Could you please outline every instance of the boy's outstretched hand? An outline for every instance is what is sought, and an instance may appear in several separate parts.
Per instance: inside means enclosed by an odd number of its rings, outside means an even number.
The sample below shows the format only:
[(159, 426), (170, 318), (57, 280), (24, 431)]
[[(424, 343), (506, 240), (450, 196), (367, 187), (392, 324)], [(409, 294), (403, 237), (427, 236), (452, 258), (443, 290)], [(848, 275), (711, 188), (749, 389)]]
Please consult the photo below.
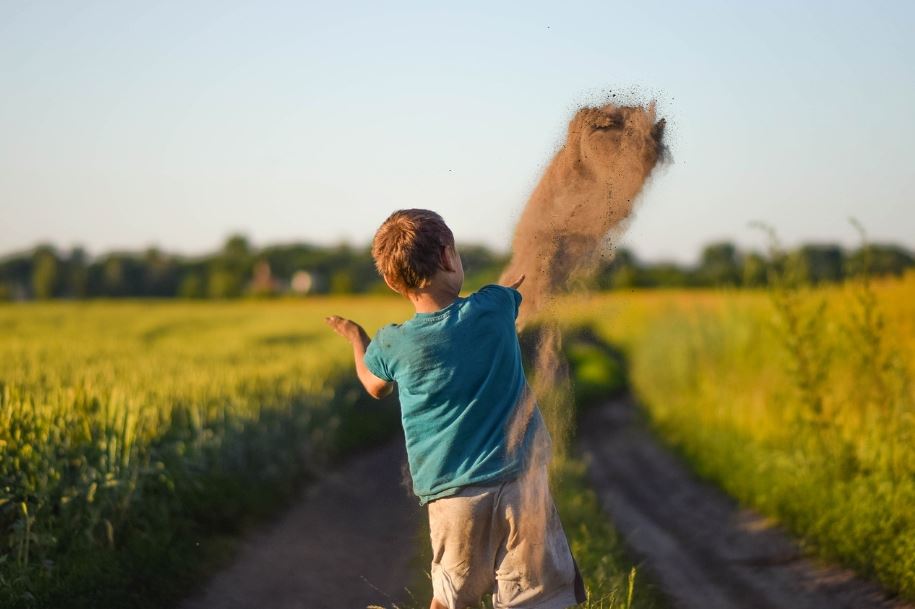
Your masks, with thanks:
[(338, 334), (345, 338), (352, 344), (356, 371), (359, 379), (369, 394), (378, 399), (385, 397), (392, 392), (394, 383), (390, 381), (386, 381), (375, 376), (366, 366), (364, 362), (365, 352), (372, 340), (360, 325), (352, 321), (335, 315), (325, 318), (325, 322)]
[(339, 316), (334, 315), (325, 318), (325, 322), (338, 334), (346, 339), (351, 343), (361, 342), (367, 344), (368, 342), (368, 336), (364, 329), (357, 323)]

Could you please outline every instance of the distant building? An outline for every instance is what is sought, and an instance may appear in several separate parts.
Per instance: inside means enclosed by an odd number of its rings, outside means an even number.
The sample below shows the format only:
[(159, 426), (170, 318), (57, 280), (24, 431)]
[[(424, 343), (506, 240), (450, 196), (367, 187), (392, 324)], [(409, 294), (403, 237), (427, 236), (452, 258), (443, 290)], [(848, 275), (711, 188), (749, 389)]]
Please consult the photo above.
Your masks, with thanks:
[(290, 286), (292, 292), (296, 294), (303, 295), (310, 293), (315, 288), (315, 282), (312, 273), (304, 270), (299, 270), (294, 273), (291, 279)]
[(282, 281), (272, 275), (271, 269), (269, 263), (265, 260), (260, 260), (255, 265), (252, 279), (249, 285), (249, 291), (256, 295), (272, 295), (282, 292), (284, 287)]

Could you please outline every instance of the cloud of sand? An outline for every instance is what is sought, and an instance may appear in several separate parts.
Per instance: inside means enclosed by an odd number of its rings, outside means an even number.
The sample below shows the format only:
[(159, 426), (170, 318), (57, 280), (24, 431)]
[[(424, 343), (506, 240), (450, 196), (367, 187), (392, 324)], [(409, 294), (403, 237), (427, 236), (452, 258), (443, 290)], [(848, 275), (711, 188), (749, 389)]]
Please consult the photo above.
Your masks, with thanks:
[(658, 162), (667, 155), (663, 140), (665, 120), (656, 121), (654, 104), (645, 107), (605, 105), (601, 107), (587, 107), (578, 111), (570, 122), (566, 142), (552, 160), (532, 194), (517, 225), (512, 246), (512, 257), (502, 276), (503, 283), (525, 273), (526, 279), (520, 290), (524, 297), (519, 322), (524, 323), (569, 287), (571, 281), (593, 272), (602, 255), (606, 254), (607, 239), (611, 232), (620, 233), (646, 180)]
[[(594, 274), (602, 258), (612, 257), (613, 241), (621, 236), (632, 213), (636, 199), (654, 168), (668, 156), (664, 141), (665, 120), (656, 120), (654, 103), (646, 106), (615, 106), (587, 107), (578, 111), (570, 121), (566, 142), (549, 164), (524, 209), (515, 231), (511, 259), (499, 282), (508, 284), (524, 273), (526, 278), (520, 289), (523, 299), (519, 317), (520, 327), (536, 318), (538, 330), (533, 366), (533, 389), (519, 405), (509, 427), (509, 446), (513, 451), (523, 438), (535, 405), (539, 404), (553, 440), (552, 451), (563, 451), (568, 441), (572, 412), (568, 368), (561, 350), (562, 336), (550, 306), (557, 296), (569, 290), (572, 285)], [(550, 443), (537, 440), (531, 463), (536, 464), (549, 460)], [(544, 504), (541, 496), (526, 498), (532, 512)]]

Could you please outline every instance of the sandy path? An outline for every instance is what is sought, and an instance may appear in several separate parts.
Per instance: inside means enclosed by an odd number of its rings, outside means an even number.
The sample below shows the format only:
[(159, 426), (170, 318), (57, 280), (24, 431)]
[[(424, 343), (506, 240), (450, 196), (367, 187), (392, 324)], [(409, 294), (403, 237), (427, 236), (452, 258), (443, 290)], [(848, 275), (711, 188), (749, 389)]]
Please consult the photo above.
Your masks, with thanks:
[(420, 542), (416, 537), (420, 530), (419, 519), (423, 513), (417, 502), (402, 484), (403, 438), (398, 438), (383, 447), (353, 458), (341, 468), (307, 487), (299, 501), (270, 525), (245, 538), (233, 564), (213, 577), (199, 594), (181, 604), (179, 609), (358, 609), (370, 604), (387, 605), (404, 597), (404, 586), (416, 580), (415, 554)]
[(635, 553), (642, 559), (663, 591), (672, 599), (675, 608), (734, 609), (806, 608), (815, 609), (913, 609), (910, 605), (887, 599), (876, 586), (862, 581), (846, 570), (819, 565), (801, 555), (795, 543), (783, 532), (749, 510), (742, 509), (720, 491), (694, 477), (683, 464), (648, 432), (631, 401), (618, 400), (586, 413), (579, 430), (579, 442), (589, 463), (590, 477), (606, 510)]

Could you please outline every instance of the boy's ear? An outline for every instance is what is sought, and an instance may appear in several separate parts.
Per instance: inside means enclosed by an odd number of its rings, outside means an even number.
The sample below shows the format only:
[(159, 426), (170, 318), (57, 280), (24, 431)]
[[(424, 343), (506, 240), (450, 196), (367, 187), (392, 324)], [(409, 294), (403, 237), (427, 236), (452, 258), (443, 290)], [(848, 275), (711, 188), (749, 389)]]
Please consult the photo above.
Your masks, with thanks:
[(400, 291), (396, 289), (388, 279), (388, 278), (383, 275), (382, 276), (382, 277), (385, 283), (390, 289), (396, 293), (400, 294)]
[(440, 265), (442, 269), (448, 272), (455, 272), (455, 267), (452, 257), (456, 254), (453, 246), (442, 246), (441, 251), (441, 256)]

